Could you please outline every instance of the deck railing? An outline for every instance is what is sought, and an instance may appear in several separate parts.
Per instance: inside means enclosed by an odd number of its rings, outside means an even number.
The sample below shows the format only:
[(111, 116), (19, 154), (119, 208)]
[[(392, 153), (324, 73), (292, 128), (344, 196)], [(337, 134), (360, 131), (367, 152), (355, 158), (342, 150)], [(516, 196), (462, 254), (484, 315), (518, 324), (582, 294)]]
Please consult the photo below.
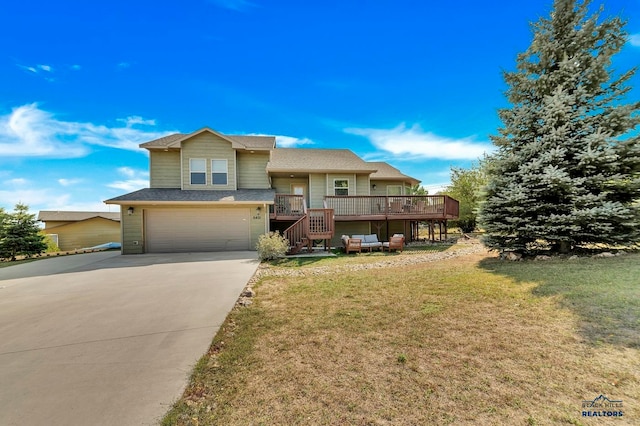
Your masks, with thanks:
[(274, 213), (275, 217), (282, 218), (298, 218), (304, 216), (306, 209), (306, 201), (303, 195), (276, 194), (272, 213)]
[(334, 209), (336, 219), (347, 217), (352, 218), (359, 217), (398, 218), (427, 219), (431, 218), (452, 219), (457, 218), (459, 213), (459, 205), (458, 201), (446, 195), (409, 195), (405, 196), (325, 196), (325, 207)]
[(334, 211), (331, 209), (307, 209), (307, 234), (310, 239), (325, 239), (333, 237), (335, 230)]

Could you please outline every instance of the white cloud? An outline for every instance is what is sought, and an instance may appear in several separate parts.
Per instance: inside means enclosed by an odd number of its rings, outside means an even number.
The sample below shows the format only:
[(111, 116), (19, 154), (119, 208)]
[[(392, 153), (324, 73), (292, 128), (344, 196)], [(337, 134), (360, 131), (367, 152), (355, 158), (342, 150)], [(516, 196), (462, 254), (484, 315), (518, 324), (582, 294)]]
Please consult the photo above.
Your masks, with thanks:
[[(162, 137), (172, 132), (146, 131), (128, 126), (122, 127), (110, 127), (83, 122), (62, 121), (55, 118), (53, 114), (39, 108), (37, 104), (30, 104), (15, 108), (8, 115), (0, 115), (0, 156), (19, 157), (77, 158), (87, 155), (91, 150), (92, 145), (143, 152), (138, 146), (141, 143)], [(156, 123), (152, 120), (146, 120), (136, 117), (139, 124)]]
[(131, 64), (127, 62), (121, 62), (117, 64), (117, 68), (122, 69), (130, 68)]
[(311, 145), (315, 143), (307, 138), (297, 138), (288, 136), (276, 135), (276, 146), (281, 147), (291, 147), (303, 145)]
[(70, 67), (71, 70), (76, 71), (80, 70), (82, 67), (80, 65), (76, 64), (72, 65)]
[(116, 171), (127, 179), (117, 181), (107, 184), (108, 187), (130, 192), (149, 187), (149, 173), (146, 171), (138, 170), (128, 167), (120, 167)]
[(69, 203), (71, 198), (70, 194), (59, 194), (46, 188), (33, 189), (31, 188), (23, 188), (25, 189), (0, 190), (0, 206), (4, 206), (6, 210), (12, 210), (16, 203), (22, 203), (28, 205), (31, 211), (43, 209), (52, 210), (64, 210), (64, 206)]
[(122, 119), (118, 119), (117, 121), (125, 123), (126, 127), (131, 127), (135, 125), (143, 125), (154, 126), (156, 125), (156, 121), (152, 119), (148, 119), (146, 120), (139, 116), (132, 116)]
[(629, 41), (631, 45), (636, 47), (640, 47), (640, 33), (636, 33), (638, 34), (634, 34), (630, 35)]
[(45, 80), (50, 81), (56, 80), (50, 76), (53, 74), (53, 68), (51, 65), (39, 64), (34, 66), (15, 64), (20, 68), (31, 73), (36, 74), (42, 74)]
[(131, 180), (117, 181), (113, 182), (107, 185), (108, 187), (118, 189), (129, 192), (131, 192), (142, 189), (148, 187), (149, 183), (148, 179), (129, 179)]
[(4, 184), (6, 186), (14, 186), (12, 187), (19, 186), (23, 186), (29, 183), (28, 180), (27, 180), (23, 178), (15, 178), (5, 181)]
[(84, 180), (80, 179), (72, 179), (60, 178), (59, 180), (58, 178), (58, 183), (62, 186), (72, 186), (82, 182)]
[(347, 128), (344, 132), (365, 137), (377, 148), (400, 158), (408, 159), (415, 158), (426, 158), (450, 160), (473, 160), (482, 157), (485, 152), (490, 152), (494, 147), (489, 143), (475, 141), (472, 137), (457, 139), (443, 137), (430, 132), (426, 132), (417, 124), (409, 128), (403, 123), (392, 129), (375, 129)]
[(266, 136), (275, 137), (276, 141), (276, 146), (282, 148), (286, 148), (303, 145), (311, 145), (315, 143), (312, 140), (307, 138), (298, 138), (289, 136), (279, 135), (271, 135), (255, 133), (250, 133), (249, 136)]
[(128, 167), (121, 167), (117, 169), (118, 173), (126, 177), (133, 178), (137, 175), (141, 175), (145, 173), (144, 172), (138, 171), (132, 168)]
[(32, 73), (38, 73), (38, 71), (35, 67), (20, 65), (18, 64), (17, 66), (22, 69), (26, 71), (28, 71)]

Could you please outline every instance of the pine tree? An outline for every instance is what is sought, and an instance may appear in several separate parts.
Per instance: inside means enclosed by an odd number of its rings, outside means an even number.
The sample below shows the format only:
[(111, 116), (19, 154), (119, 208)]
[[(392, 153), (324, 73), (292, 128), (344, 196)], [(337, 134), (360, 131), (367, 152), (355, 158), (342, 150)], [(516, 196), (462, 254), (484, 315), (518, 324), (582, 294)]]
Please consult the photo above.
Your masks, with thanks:
[(0, 232), (0, 257), (15, 260), (17, 255), (25, 255), (29, 256), (41, 253), (46, 250), (47, 246), (44, 240), (44, 236), (40, 234), (40, 230), (36, 222), (35, 215), (28, 213), (28, 206), (18, 203), (15, 207), (13, 214), (6, 214), (2, 223), (2, 228)]
[(488, 184), (478, 220), (486, 231), (485, 244), (492, 249), (524, 251), (545, 248), (565, 253), (577, 247), (595, 243), (614, 244), (636, 244), (640, 237), (640, 137), (634, 130), (640, 122), (640, 102), (625, 104), (623, 99), (630, 89), (627, 84), (635, 69), (616, 76), (611, 68), (612, 57), (621, 50), (627, 40), (623, 21), (617, 17), (601, 19), (602, 10), (589, 16), (589, 0), (580, 3), (576, 0), (555, 0), (550, 18), (543, 18), (533, 26), (533, 41), (526, 51), (518, 55), (516, 71), (503, 73), (508, 87), (506, 95), (512, 107), (498, 111), (503, 125), (492, 139), (498, 150), (487, 161)]

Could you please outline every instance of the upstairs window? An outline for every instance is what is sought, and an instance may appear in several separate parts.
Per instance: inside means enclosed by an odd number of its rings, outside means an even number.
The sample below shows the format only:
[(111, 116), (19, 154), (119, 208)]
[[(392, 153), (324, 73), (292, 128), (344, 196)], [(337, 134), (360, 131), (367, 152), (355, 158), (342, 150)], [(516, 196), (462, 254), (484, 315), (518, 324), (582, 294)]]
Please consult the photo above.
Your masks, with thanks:
[(206, 185), (206, 159), (190, 159), (190, 183), (193, 185)]
[(349, 194), (349, 181), (346, 179), (338, 179), (334, 180), (334, 195), (337, 196), (348, 196)]
[(220, 159), (222, 160), (214, 159), (212, 162), (212, 185), (228, 185), (228, 163), (226, 159)]

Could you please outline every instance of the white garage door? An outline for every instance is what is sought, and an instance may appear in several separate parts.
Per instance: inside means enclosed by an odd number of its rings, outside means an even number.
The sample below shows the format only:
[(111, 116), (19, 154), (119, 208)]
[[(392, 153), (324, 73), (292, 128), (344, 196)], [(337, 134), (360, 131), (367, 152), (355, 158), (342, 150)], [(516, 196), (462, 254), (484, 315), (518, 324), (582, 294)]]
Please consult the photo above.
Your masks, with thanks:
[(145, 211), (146, 252), (195, 252), (218, 251), (248, 250), (250, 242), (250, 210), (246, 208), (228, 209), (167, 209), (149, 210)]

